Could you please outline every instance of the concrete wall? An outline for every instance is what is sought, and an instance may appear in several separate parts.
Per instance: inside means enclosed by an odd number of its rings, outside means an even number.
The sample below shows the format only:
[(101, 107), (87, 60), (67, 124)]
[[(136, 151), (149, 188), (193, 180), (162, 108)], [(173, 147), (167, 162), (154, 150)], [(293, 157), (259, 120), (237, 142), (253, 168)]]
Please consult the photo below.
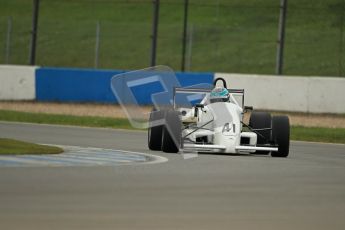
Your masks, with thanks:
[(26, 66), (4, 65), (0, 65), (0, 100), (31, 100), (35, 99), (35, 73), (36, 67)]
[(317, 77), (295, 77), (279, 76), (257, 75), (236, 74), (216, 73), (214, 77), (222, 77), (226, 79), (229, 88), (241, 88), (245, 89), (245, 104), (254, 106), (254, 108), (260, 109), (286, 111), (306, 112), (317, 113), (345, 113), (345, 78)]

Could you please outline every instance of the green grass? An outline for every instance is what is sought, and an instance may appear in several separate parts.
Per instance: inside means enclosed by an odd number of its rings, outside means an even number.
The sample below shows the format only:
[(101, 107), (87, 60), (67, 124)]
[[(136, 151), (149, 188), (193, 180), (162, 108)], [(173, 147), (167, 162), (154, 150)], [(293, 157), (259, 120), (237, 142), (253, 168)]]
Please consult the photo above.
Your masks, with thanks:
[(62, 153), (63, 149), (54, 146), (40, 145), (32, 143), (21, 141), (10, 139), (4, 138), (0, 138), (0, 155), (9, 155), (30, 154), (55, 154)]
[(102, 117), (82, 116), (61, 115), (51, 114), (35, 113), (25, 112), (21, 112), (4, 110), (0, 110), (0, 120), (5, 121), (27, 122), (32, 123), (46, 124), (69, 125), (81, 126), (94, 127), (103, 127), (123, 129), (133, 129), (128, 120), (119, 118), (106, 118)]
[(319, 142), (340, 143), (344, 143), (345, 145), (345, 129), (343, 128), (330, 128), (308, 127), (308, 128), (301, 126), (293, 126), (291, 130), (291, 139), (293, 140), (308, 141)]
[[(97, 127), (105, 127), (119, 129), (134, 129), (130, 124), (127, 119), (112, 118), (92, 117), (82, 116), (60, 115), (48, 114), (34, 113), (0, 110), (0, 121), (6, 121), (25, 122), (45, 124), (72, 125), (78, 126)], [(345, 143), (345, 128), (316, 128), (312, 127), (292, 126), (291, 129), (291, 140), (311, 141), (320, 142), (341, 143)]]
[[(98, 20), (101, 24), (100, 51), (99, 68), (120, 69), (137, 69), (149, 66), (150, 60), (152, 12), (152, 0), (114, 0), (100, 1), (80, 0), (76, 1), (64, 0), (41, 0), (37, 49), (37, 65), (44, 66), (85, 67), (93, 67), (94, 59), (96, 24)], [(189, 26), (193, 28), (193, 41), (190, 71), (207, 71), (270, 74), (275, 74), (275, 65), (278, 28), (279, 0), (218, 0), (214, 1), (204, 0), (190, 0), (189, 13)], [(345, 27), (344, 16), (345, 4), (343, 0), (288, 1), (287, 21), (286, 25), (285, 64), (284, 73), (290, 75), (345, 76)], [(32, 11), (32, 1), (24, 0), (1, 0), (0, 9), (0, 63), (4, 63), (7, 21), (10, 16), (13, 21), (10, 64), (28, 64)], [(183, 18), (183, 0), (167, 0), (161, 2), (157, 54), (157, 64), (169, 65), (177, 71), (181, 68), (181, 41)]]

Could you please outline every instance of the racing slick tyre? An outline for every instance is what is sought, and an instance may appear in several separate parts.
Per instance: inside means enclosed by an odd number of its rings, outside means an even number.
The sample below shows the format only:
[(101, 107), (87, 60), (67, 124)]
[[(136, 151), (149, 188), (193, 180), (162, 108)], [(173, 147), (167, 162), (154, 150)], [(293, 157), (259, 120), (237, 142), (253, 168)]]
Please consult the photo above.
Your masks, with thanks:
[[(272, 119), (270, 114), (266, 112), (261, 112), (253, 111), (251, 114), (250, 118), (249, 125), (252, 129), (256, 129), (271, 128), (271, 123)], [(257, 135), (257, 145), (261, 145), (268, 144), (271, 139), (271, 130), (258, 130), (257, 133), (258, 133), (262, 135)], [(268, 155), (270, 151), (256, 151), (256, 152), (252, 154), (267, 155)]]
[(271, 151), (271, 156), (274, 157), (287, 157), (289, 154), (290, 135), (290, 131), (289, 118), (286, 116), (273, 116), (272, 121), (272, 139), (275, 144), (278, 145), (278, 151), (276, 152)]
[(172, 153), (177, 153), (179, 150), (180, 145), (181, 141), (181, 127), (180, 112), (172, 110), (169, 110), (165, 111), (165, 124), (162, 130), (162, 150), (163, 152)]
[(157, 111), (155, 108), (151, 111), (149, 120), (148, 137), (148, 146), (150, 150), (159, 151), (161, 150), (162, 142), (162, 136), (163, 124), (159, 125), (159, 121), (164, 121), (164, 111)]

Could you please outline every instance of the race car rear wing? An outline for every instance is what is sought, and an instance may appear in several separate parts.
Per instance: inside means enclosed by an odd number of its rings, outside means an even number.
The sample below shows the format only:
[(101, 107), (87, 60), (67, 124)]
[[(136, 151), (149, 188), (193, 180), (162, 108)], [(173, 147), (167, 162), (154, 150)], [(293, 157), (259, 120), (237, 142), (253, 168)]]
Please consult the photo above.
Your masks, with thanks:
[[(191, 94), (195, 93), (196, 94), (205, 93), (209, 93), (213, 90), (212, 89), (200, 88), (190, 88), (174, 87), (173, 96), (173, 103), (174, 109), (176, 106), (175, 101), (177, 92), (178, 93), (181, 94)], [(244, 108), (244, 89), (227, 89), (231, 95), (236, 96), (241, 96), (242, 98), (242, 108)]]

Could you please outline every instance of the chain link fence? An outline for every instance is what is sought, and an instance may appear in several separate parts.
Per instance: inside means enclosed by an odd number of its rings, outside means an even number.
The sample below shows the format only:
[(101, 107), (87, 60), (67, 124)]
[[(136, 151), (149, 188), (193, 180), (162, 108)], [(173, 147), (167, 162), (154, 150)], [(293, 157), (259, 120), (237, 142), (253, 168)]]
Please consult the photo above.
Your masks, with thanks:
[[(58, 66), (84, 68), (129, 69), (138, 69), (150, 66), (152, 32), (153, 4), (152, 0), (58, 0), (40, 0), (38, 26), (36, 64), (42, 66)], [(189, 0), (185, 64), (187, 71), (207, 71), (241, 73), (275, 74), (280, 4), (278, 0), (250, 0), (246, 1), (236, 0), (217, 0), (213, 1), (199, 0)], [(344, 47), (345, 37), (345, 0), (317, 0), (313, 1), (301, 0), (288, 0), (287, 7), (283, 75), (294, 75), (345, 76), (345, 51)], [(33, 1), (21, 0), (1, 0), (0, 13), (0, 64), (29, 64)], [(181, 69), (184, 8), (184, 0), (160, 0), (157, 54), (156, 63), (170, 66), (176, 70)]]

